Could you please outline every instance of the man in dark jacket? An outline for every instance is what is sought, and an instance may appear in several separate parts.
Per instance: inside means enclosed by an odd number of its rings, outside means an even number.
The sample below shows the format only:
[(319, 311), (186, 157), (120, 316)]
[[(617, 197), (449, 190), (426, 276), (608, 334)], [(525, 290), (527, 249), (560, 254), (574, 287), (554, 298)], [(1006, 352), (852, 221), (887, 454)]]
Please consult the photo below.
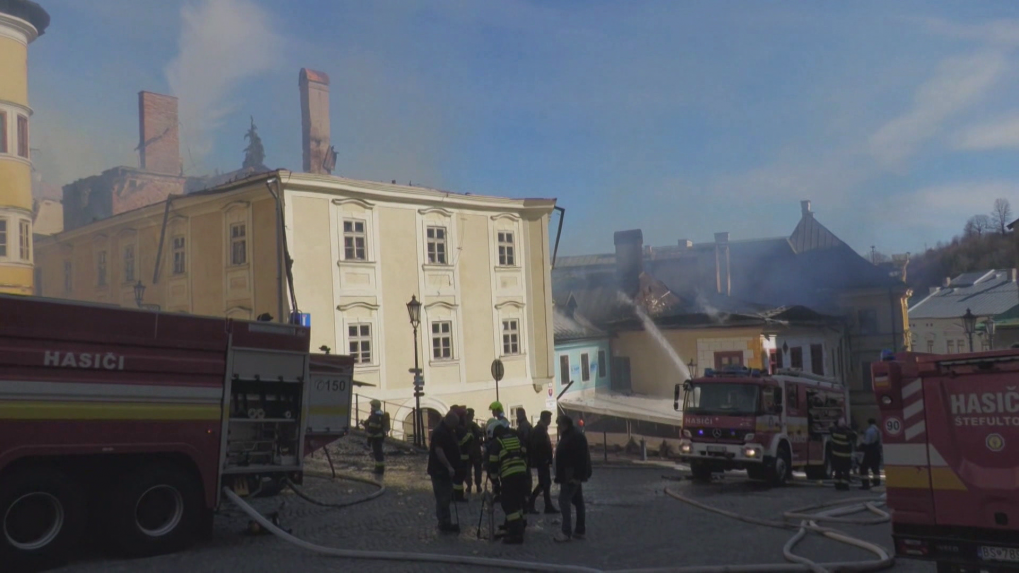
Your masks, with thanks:
[(552, 415), (550, 411), (541, 411), (539, 423), (532, 430), (529, 450), (532, 467), (537, 468), (538, 484), (531, 493), (528, 505), (529, 512), (533, 514), (538, 513), (536, 509), (536, 501), (539, 493), (543, 494), (544, 500), (544, 513), (549, 514), (559, 513), (559, 509), (555, 508), (550, 495), (551, 485), (551, 466), (553, 462), (553, 450), (548, 431)]
[(520, 544), (524, 541), (523, 537), (526, 524), (523, 517), (528, 490), (524, 474), (528, 472), (526, 462), (527, 452), (526, 448), (515, 431), (501, 424), (497, 424), (493, 429), (493, 438), (488, 444), (489, 472), (493, 479), (497, 479), (501, 485), (500, 501), (506, 517), (506, 534), (502, 542), (512, 544)]
[(436, 515), (440, 531), (444, 532), (459, 533), (459, 524), (452, 524), (450, 509), (453, 496), (453, 479), (457, 472), (460, 461), (460, 451), (456, 433), (456, 428), (459, 422), (459, 418), (455, 412), (449, 412), (438, 426), (432, 432), (430, 439), (429, 455), (427, 471), (432, 481), (433, 491), (436, 501)]
[[(524, 407), (519, 407), (516, 412), (517, 424), (516, 433), (524, 446), (529, 449), (531, 437), (533, 430), (532, 426), (528, 420)], [(530, 457), (530, 452), (526, 458), (527, 468), (525, 475), (526, 485), (524, 502), (528, 502), (529, 494), (532, 490), (533, 484), (533, 476), (531, 470), (533, 467)], [(529, 513), (538, 513), (529, 506), (524, 509)]]
[[(560, 485), (559, 503), (562, 516), (562, 529), (553, 539), (558, 542), (565, 542), (574, 539), (584, 539), (586, 535), (585, 507), (583, 497), (582, 484), (590, 478), (592, 472), (589, 448), (586, 438), (582, 432), (575, 427), (571, 418), (565, 415), (560, 415), (557, 421), (559, 440), (555, 454), (555, 464), (556, 468), (555, 483)], [(571, 504), (576, 507), (576, 528), (572, 529)]]
[(364, 422), (368, 444), (371, 448), (375, 460), (374, 473), (379, 474), (383, 474), (385, 470), (384, 454), (383, 449), (385, 437), (385, 415), (382, 409), (381, 401), (377, 399), (373, 399), (370, 403), (371, 413), (368, 419)]
[[(482, 490), (483, 468), (483, 453), (482, 449), (484, 441), (485, 435), (484, 431), (474, 419), (475, 413), (474, 409), (468, 407), (467, 412), (467, 425), (469, 433), (473, 436), (471, 441), (469, 458), (470, 464), (474, 470), (474, 483), (479, 494)], [(466, 493), (471, 493), (471, 483), (472, 483), (469, 466), (467, 469), (467, 478), (465, 482)]]
[(468, 429), (466, 417), (466, 406), (453, 405), (451, 411), (457, 415), (458, 422), (455, 431), (458, 443), (460, 462), (453, 480), (453, 502), (466, 502), (465, 487), (465, 481), (468, 481), (469, 471), (469, 459), (471, 443), (473, 436)]
[(835, 489), (840, 490), (848, 490), (850, 486), (850, 472), (852, 464), (853, 444), (856, 438), (854, 433), (846, 424), (845, 419), (840, 419), (836, 425), (831, 429), (830, 440), (830, 452), (832, 456), (831, 462), (834, 473)]

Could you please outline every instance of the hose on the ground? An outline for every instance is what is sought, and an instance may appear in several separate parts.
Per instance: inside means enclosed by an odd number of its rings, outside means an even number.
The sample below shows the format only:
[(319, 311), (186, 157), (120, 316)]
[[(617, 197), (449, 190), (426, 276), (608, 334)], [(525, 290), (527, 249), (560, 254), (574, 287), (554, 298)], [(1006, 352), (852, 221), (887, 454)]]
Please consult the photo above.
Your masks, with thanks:
[[(783, 546), (783, 554), (790, 563), (739, 565), (693, 566), (615, 570), (615, 573), (764, 573), (795, 572), (828, 573), (832, 571), (866, 572), (886, 569), (895, 563), (883, 547), (851, 536), (835, 529), (819, 526), (817, 522), (829, 522), (869, 524), (887, 521), (890, 516), (877, 507), (876, 498), (855, 498), (794, 509), (783, 514), (788, 518), (803, 519), (799, 524), (762, 519), (738, 514), (702, 503), (665, 488), (665, 494), (690, 505), (747, 523), (782, 529), (793, 529), (798, 532)], [(310, 551), (341, 558), (369, 560), (427, 562), (530, 571), (555, 571), (585, 573), (605, 573), (599, 569), (571, 565), (513, 561), (504, 559), (423, 553), (349, 550), (322, 546), (305, 541), (280, 529), (228, 488), (224, 488), (224, 495), (261, 526), (282, 539)], [(839, 542), (860, 548), (875, 554), (878, 560), (822, 563), (816, 563), (793, 553), (793, 548), (812, 531)], [(866, 520), (850, 520), (839, 516), (866, 510), (883, 517)], [(803, 513), (810, 510), (832, 508), (816, 514)]]
[(308, 502), (322, 507), (335, 508), (344, 508), (349, 507), (370, 501), (379, 497), (386, 492), (385, 486), (373, 480), (356, 476), (337, 474), (336, 479), (343, 479), (373, 485), (379, 489), (367, 496), (351, 501), (336, 503), (322, 502), (311, 497), (302, 491), (298, 486), (288, 479), (285, 480), (286, 485), (299, 497)]
[(228, 488), (223, 488), (224, 495), (249, 516), (267, 530), (284, 540), (311, 551), (342, 558), (368, 560), (397, 561), (405, 562), (409, 561), (461, 565), (470, 565), (482, 567), (534, 571), (589, 573), (601, 573), (599, 570), (585, 567), (557, 564), (548, 564), (514, 561), (503, 559), (422, 553), (350, 550), (321, 546), (300, 539), (280, 529), (245, 502), (238, 495)]

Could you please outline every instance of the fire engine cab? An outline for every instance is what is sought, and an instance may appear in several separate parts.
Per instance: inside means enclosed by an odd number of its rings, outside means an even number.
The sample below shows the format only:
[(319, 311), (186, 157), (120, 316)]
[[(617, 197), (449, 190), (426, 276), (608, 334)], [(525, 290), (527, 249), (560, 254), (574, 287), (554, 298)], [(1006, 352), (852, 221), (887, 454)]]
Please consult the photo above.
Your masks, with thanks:
[(792, 370), (780, 370), (772, 376), (743, 367), (723, 370), (706, 370), (705, 376), (675, 385), (675, 409), (683, 411), (682, 438), (680, 446), (681, 461), (689, 464), (695, 480), (710, 480), (712, 473), (740, 469), (746, 470), (750, 478), (781, 484), (786, 482), (794, 469), (804, 469), (810, 479), (823, 479), (830, 474), (830, 451), (828, 444), (830, 431), (840, 418), (848, 418), (848, 401), (845, 387), (837, 380)]

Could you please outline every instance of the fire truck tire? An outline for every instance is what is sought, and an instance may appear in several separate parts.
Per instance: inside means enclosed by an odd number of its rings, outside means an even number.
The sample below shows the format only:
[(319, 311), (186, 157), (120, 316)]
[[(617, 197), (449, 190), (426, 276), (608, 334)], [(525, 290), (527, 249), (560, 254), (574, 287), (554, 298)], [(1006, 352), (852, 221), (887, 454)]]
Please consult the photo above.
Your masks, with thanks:
[(123, 477), (109, 493), (108, 514), (108, 538), (112, 546), (121, 553), (133, 557), (151, 556), (173, 552), (189, 546), (201, 532), (205, 515), (204, 501), (200, 484), (195, 476), (172, 463), (157, 462), (145, 466)]
[(787, 444), (783, 442), (779, 447), (776, 456), (770, 469), (770, 480), (773, 484), (778, 486), (785, 485), (791, 476), (791, 457)]
[(43, 468), (30, 468), (18, 471), (0, 480), (0, 551), (0, 563), (4, 571), (37, 571), (61, 565), (71, 556), (83, 536), (86, 524), (86, 507), (84, 491), (77, 483), (61, 472)]

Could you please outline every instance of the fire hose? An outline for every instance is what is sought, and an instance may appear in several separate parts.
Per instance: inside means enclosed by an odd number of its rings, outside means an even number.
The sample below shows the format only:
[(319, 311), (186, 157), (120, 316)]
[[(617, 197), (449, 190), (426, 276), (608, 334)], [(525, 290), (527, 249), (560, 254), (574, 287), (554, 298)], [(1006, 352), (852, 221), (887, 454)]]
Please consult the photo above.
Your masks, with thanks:
[[(785, 519), (800, 519), (800, 524), (763, 519), (739, 514), (704, 504), (665, 488), (665, 494), (690, 505), (747, 523), (781, 529), (796, 530), (796, 534), (783, 546), (783, 554), (789, 563), (673, 567), (615, 570), (615, 573), (752, 573), (795, 572), (828, 573), (832, 571), (846, 571), (861, 572), (882, 570), (892, 566), (895, 561), (883, 547), (851, 536), (838, 530), (818, 525), (819, 522), (865, 525), (887, 522), (891, 517), (877, 506), (884, 503), (884, 498), (854, 498), (793, 509), (782, 514)], [(228, 488), (223, 488), (224, 495), (261, 526), (281, 539), (313, 552), (347, 559), (437, 563), (530, 571), (555, 571), (585, 573), (607, 573), (602, 570), (580, 566), (516, 561), (504, 559), (424, 553), (352, 550), (322, 546), (300, 539), (281, 529)], [(876, 555), (877, 560), (818, 563), (794, 554), (791, 550), (810, 532), (818, 533), (830, 539), (866, 550)], [(870, 518), (850, 518), (842, 516), (867, 510), (877, 516)], [(813, 510), (825, 510), (818, 513), (806, 513)], [(376, 491), (375, 497), (382, 494)]]
[(352, 501), (336, 503), (323, 502), (315, 499), (309, 496), (301, 490), (298, 486), (288, 479), (285, 480), (287, 487), (293, 491), (297, 496), (306, 501), (315, 505), (331, 508), (342, 508), (349, 507), (378, 498), (386, 492), (385, 486), (371, 479), (347, 475), (337, 475), (336, 478), (372, 485), (378, 488), (376, 491), (364, 497)]

